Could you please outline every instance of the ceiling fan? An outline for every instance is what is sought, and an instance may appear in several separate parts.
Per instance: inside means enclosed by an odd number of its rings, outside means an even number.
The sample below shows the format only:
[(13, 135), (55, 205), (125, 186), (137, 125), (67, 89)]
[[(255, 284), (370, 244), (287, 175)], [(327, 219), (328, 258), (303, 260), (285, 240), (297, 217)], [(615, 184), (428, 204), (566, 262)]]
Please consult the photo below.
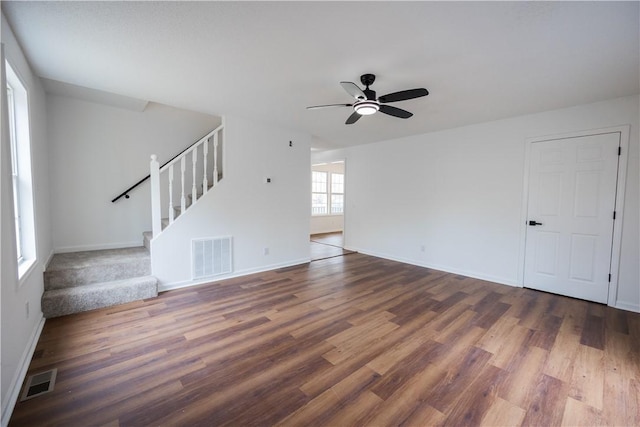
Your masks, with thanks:
[(315, 109), (337, 107), (353, 107), (354, 112), (349, 116), (345, 123), (347, 125), (355, 123), (364, 115), (372, 115), (379, 111), (388, 115), (405, 119), (412, 117), (412, 113), (402, 109), (388, 105), (387, 103), (402, 101), (425, 96), (430, 93), (424, 88), (410, 89), (392, 93), (376, 98), (376, 92), (368, 88), (375, 82), (375, 75), (371, 74), (363, 74), (360, 78), (361, 83), (366, 87), (362, 89), (354, 83), (350, 82), (339, 82), (345, 91), (355, 98), (355, 102), (351, 104), (335, 104), (311, 106), (306, 109)]

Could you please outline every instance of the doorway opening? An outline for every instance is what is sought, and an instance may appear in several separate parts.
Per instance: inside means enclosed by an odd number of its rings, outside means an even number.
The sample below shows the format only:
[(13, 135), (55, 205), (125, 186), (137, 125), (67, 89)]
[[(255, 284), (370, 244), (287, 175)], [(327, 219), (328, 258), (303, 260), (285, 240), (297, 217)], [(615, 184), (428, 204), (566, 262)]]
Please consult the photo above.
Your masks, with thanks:
[(332, 161), (312, 164), (311, 169), (310, 254), (311, 261), (347, 254), (352, 252), (344, 250), (344, 226), (346, 189), (345, 180), (345, 160), (336, 160)]

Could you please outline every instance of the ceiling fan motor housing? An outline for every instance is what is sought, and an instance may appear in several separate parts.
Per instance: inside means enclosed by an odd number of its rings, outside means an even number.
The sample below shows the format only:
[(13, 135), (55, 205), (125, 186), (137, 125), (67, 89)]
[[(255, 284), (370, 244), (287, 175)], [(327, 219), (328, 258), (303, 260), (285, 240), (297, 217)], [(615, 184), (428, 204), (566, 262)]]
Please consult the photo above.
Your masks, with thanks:
[(362, 84), (366, 87), (363, 91), (363, 92), (366, 96), (368, 101), (369, 100), (375, 101), (377, 100), (375, 91), (369, 89), (369, 86), (373, 84), (375, 80), (375, 75), (371, 74), (363, 74), (360, 78)]
[(376, 78), (374, 74), (362, 74), (360, 78), (362, 84), (368, 87), (374, 83), (375, 79)]
[(377, 100), (376, 96), (376, 92), (367, 88), (368, 89), (364, 89), (363, 91), (367, 98), (367, 100), (375, 101)]

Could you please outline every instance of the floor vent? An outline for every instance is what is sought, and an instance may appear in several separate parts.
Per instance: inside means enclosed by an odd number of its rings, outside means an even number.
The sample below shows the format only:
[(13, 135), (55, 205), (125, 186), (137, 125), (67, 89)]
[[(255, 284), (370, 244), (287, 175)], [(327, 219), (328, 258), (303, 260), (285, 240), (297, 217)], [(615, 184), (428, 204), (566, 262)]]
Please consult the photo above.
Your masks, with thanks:
[(193, 279), (199, 279), (208, 277), (232, 272), (232, 237), (219, 237), (221, 238), (201, 239), (194, 239), (192, 242), (192, 275)]
[(53, 391), (57, 373), (57, 369), (53, 369), (41, 373), (35, 374), (27, 378), (23, 393), (21, 397), (21, 402), (41, 395)]

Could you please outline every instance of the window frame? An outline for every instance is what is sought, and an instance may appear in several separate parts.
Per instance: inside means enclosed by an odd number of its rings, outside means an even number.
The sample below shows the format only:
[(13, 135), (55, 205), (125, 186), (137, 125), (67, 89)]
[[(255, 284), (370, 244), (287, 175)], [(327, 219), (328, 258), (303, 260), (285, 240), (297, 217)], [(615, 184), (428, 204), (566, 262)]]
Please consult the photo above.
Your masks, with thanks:
[[(335, 216), (344, 216), (345, 178), (344, 171), (336, 172), (332, 171), (326, 164), (320, 164), (318, 165), (312, 165), (311, 176), (311, 208), (310, 212), (312, 217)], [(315, 200), (319, 196), (323, 196), (325, 201), (323, 212), (314, 212)], [(317, 182), (314, 177), (314, 174), (322, 174), (326, 177), (323, 191), (320, 191), (316, 184)], [(335, 212), (334, 196), (341, 196), (342, 202), (340, 205), (340, 212)], [(335, 183), (334, 181), (334, 176), (341, 176), (341, 183)], [(334, 191), (337, 184), (341, 185), (341, 191)]]
[[(328, 215), (329, 211), (329, 202), (328, 193), (330, 184), (329, 183), (329, 172), (325, 171), (320, 171), (312, 170), (311, 179), (311, 212), (312, 216), (321, 216)], [(324, 200), (323, 212), (314, 212), (315, 206), (317, 206), (315, 198), (317, 196), (323, 196)], [(319, 181), (313, 178), (317, 175), (324, 175), (324, 182)], [(324, 191), (318, 191), (318, 184), (324, 184)]]
[[(329, 199), (329, 209), (330, 215), (344, 215), (344, 173), (330, 172)], [(334, 196), (341, 196), (340, 211), (338, 212), (334, 211)], [(338, 176), (342, 177), (341, 178), (339, 183), (342, 191), (335, 191), (334, 187), (336, 184), (333, 178)]]
[(12, 186), (13, 194), (13, 206), (15, 227), (17, 260), (19, 265), (24, 258), (22, 247), (23, 247), (23, 236), (21, 230), (21, 210), (19, 184), (18, 157), (18, 151), (16, 129), (15, 106), (14, 89), (8, 79), (6, 83), (7, 99), (8, 124), (9, 132), (11, 163)]
[(14, 215), (14, 236), (16, 247), (16, 258), (18, 278), (18, 288), (22, 285), (27, 277), (34, 269), (37, 259), (35, 212), (32, 169), (31, 118), (29, 96), (29, 90), (15, 67), (12, 66), (8, 58), (4, 58), (6, 82), (5, 95), (6, 102), (11, 154), (13, 207)]

